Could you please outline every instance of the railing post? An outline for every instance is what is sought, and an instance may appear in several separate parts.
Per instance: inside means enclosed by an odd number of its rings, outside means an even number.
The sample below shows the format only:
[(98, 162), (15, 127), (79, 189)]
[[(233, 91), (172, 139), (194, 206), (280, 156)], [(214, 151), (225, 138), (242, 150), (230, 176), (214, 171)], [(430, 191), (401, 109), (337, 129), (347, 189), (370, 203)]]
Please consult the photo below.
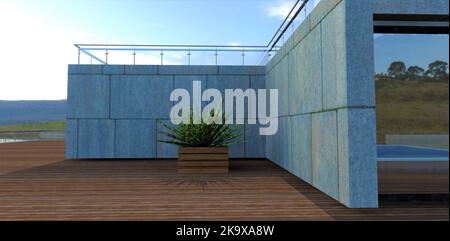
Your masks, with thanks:
[(190, 67), (191, 63), (191, 53), (190, 48), (187, 55), (188, 55), (188, 64)]
[(80, 64), (81, 58), (81, 51), (80, 47), (76, 47), (78, 48), (78, 66)]
[(108, 58), (109, 52), (108, 54), (108, 49), (106, 49), (105, 56), (105, 62), (107, 66), (108, 64)]
[(245, 64), (245, 49), (243, 49), (242, 52), (242, 66), (246, 65)]
[(134, 48), (133, 53), (133, 65), (135, 65), (136, 59), (136, 51)]
[(159, 64), (163, 65), (163, 59), (164, 53), (162, 49), (160, 54), (161, 58), (161, 63)]
[(307, 3), (304, 7), (305, 16), (304, 18), (306, 21), (307, 13)]
[(216, 48), (215, 53), (215, 58), (216, 66), (218, 66), (218, 51)]

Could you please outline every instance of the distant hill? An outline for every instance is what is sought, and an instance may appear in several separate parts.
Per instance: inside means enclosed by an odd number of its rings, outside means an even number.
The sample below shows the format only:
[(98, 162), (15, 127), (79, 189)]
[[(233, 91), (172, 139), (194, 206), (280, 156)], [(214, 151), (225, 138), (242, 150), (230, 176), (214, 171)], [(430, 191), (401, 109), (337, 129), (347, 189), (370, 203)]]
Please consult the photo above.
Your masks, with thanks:
[(0, 100), (0, 125), (7, 125), (24, 123), (28, 123), (48, 121), (61, 121), (66, 119), (66, 100), (54, 100), (46, 101), (48, 100), (36, 101), (6, 101)]

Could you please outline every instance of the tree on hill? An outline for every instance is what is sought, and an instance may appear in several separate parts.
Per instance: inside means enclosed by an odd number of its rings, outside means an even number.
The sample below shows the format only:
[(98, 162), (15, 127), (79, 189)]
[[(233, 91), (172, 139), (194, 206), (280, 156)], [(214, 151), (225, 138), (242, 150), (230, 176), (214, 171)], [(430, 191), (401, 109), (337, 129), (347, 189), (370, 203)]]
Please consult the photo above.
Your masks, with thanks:
[(418, 66), (411, 66), (407, 69), (407, 73), (408, 79), (413, 80), (417, 80), (423, 77), (425, 70), (422, 68)]
[(389, 77), (396, 79), (404, 79), (406, 76), (406, 71), (407, 71), (405, 63), (401, 61), (394, 61), (396, 62), (392, 62), (389, 67), (387, 72)]
[(448, 63), (444, 61), (437, 60), (430, 64), (429, 63), (428, 69), (425, 74), (430, 77), (436, 80), (448, 80)]

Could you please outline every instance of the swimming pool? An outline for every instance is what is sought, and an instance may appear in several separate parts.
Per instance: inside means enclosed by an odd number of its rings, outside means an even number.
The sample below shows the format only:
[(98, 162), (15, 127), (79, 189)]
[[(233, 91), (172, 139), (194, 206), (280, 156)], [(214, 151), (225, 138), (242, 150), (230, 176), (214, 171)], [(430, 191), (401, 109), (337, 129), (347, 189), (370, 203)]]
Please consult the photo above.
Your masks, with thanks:
[(449, 162), (449, 154), (448, 149), (444, 149), (423, 147), (410, 146), (400, 145), (377, 145), (377, 157), (378, 161), (445, 161)]

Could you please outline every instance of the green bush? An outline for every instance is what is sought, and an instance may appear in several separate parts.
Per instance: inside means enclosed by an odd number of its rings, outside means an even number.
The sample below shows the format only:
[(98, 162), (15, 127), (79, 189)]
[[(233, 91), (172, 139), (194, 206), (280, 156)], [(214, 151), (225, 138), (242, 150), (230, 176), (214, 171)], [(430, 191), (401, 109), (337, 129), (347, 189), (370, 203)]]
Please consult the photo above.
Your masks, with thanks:
[(235, 127), (225, 123), (225, 119), (222, 112), (222, 121), (219, 123), (209, 120), (204, 121), (202, 120), (200, 124), (193, 124), (192, 114), (190, 115), (188, 123), (182, 123), (173, 127), (161, 122), (165, 129), (165, 131), (159, 132), (166, 137), (158, 142), (160, 142), (178, 145), (185, 147), (225, 147), (237, 143), (236, 140), (239, 136)]

